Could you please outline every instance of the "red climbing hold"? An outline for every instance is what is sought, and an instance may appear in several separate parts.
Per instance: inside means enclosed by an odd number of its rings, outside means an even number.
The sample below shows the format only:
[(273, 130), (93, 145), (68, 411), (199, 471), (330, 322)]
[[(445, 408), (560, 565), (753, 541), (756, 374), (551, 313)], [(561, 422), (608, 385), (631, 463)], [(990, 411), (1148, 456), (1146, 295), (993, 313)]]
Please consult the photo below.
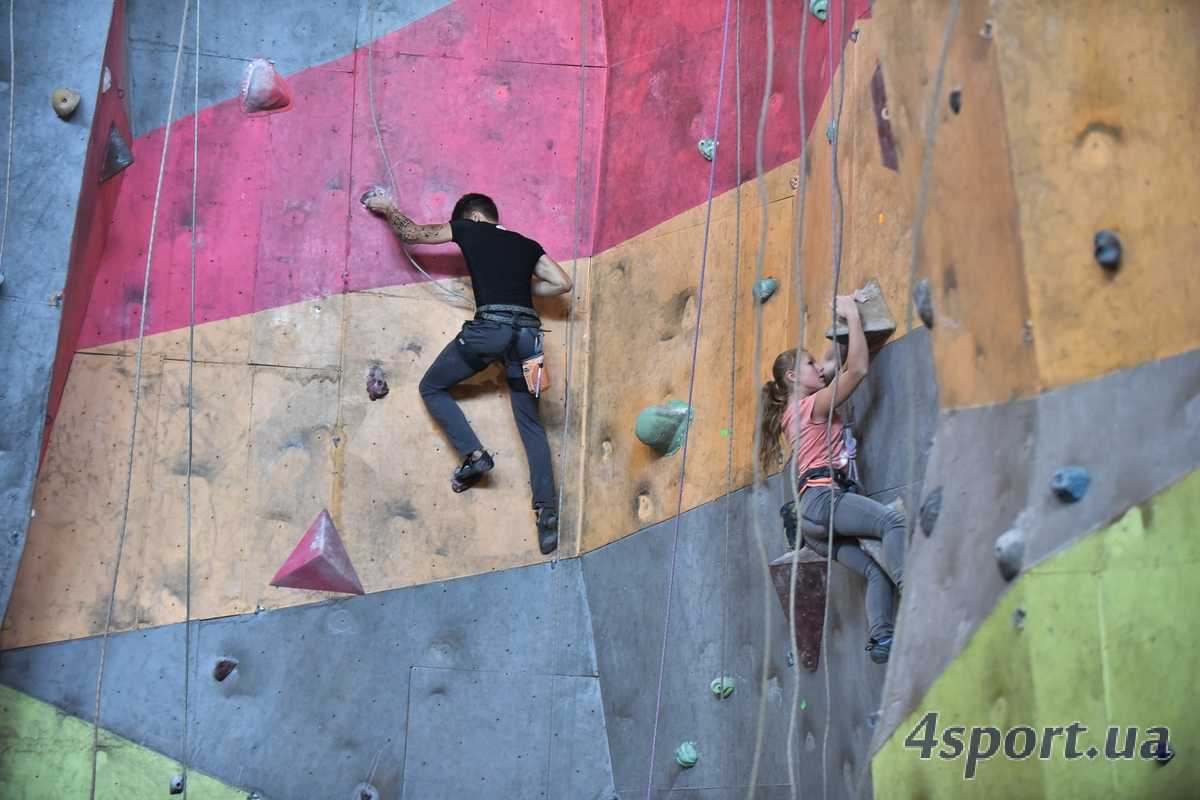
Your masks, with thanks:
[(263, 114), (287, 110), (291, 105), (292, 99), (291, 90), (276, 70), (274, 64), (266, 59), (256, 58), (249, 63), (243, 77), (241, 89), (243, 111), (249, 114)]
[(271, 585), (281, 587), (316, 590), (360, 595), (365, 592), (327, 510), (323, 510), (271, 581)]

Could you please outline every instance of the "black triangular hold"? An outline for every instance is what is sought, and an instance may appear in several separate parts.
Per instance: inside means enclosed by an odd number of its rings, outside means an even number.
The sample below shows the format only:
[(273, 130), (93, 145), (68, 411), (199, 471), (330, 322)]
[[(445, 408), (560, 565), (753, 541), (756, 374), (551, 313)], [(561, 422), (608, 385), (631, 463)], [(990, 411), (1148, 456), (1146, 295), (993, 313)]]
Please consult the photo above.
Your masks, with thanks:
[(134, 159), (130, 146), (120, 132), (115, 123), (111, 123), (104, 161), (99, 180), (103, 182), (116, 175), (133, 163)]

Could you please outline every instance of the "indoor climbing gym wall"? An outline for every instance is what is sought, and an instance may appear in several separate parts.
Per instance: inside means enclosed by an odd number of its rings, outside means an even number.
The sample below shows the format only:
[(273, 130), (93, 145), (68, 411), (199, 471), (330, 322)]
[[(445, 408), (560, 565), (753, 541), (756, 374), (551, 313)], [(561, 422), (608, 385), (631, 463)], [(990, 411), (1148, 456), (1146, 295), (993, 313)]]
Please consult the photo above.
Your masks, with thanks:
[[(1200, 7), (1154, 0), (1132, 9), (1108, 0), (799, 0), (660, 0), (84, 0), (62, 5), (0, 0), (0, 115), (5, 183), (0, 242), (0, 642), (0, 797), (29, 798), (716, 800), (740, 798), (1193, 797), (1197, 639), (1200, 389), (1195, 154)], [(490, 367), (455, 391), (497, 468), (465, 495), (448, 485), (460, 458), (420, 403), (419, 379), (475, 308), (457, 247), (405, 246), (359, 199), (378, 186), (418, 223), (444, 221), (466, 191), (494, 196), (504, 226), (536, 238), (574, 280), (570, 294), (538, 299), (552, 384), (540, 402), (559, 486), (559, 550), (539, 553), (525, 458), (502, 371)], [(757, 462), (762, 388), (776, 354), (801, 344), (818, 355), (835, 335), (833, 297), (862, 288), (871, 370), (841, 411), (855, 433), (861, 492), (905, 515), (907, 559), (891, 661), (869, 658), (863, 577), (785, 539), (778, 510), (792, 495), (790, 471)]]

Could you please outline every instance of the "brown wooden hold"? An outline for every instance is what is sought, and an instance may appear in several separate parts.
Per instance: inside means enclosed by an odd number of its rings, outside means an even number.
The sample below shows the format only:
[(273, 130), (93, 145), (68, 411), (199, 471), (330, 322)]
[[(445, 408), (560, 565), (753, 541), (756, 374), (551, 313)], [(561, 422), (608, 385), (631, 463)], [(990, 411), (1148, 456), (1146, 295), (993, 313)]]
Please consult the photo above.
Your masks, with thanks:
[(792, 552), (774, 560), (770, 565), (771, 576), (786, 617), (791, 624), (800, 662), (809, 672), (815, 672), (818, 666), (821, 648), (826, 598), (826, 560), (808, 548), (802, 548), (797, 557), (794, 606), (789, 610), (789, 601), (791, 594)]

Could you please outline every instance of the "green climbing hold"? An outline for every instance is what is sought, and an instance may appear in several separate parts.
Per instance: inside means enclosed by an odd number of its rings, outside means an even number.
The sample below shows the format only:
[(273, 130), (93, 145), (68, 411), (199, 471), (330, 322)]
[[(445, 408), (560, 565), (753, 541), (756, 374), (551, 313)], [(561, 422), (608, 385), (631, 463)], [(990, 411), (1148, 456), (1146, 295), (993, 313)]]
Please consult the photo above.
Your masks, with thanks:
[(698, 145), (698, 150), (707, 161), (713, 161), (717, 144), (716, 140), (709, 138), (699, 140)]
[(637, 419), (635, 431), (637, 438), (660, 454), (665, 456), (673, 454), (682, 447), (688, 427), (693, 417), (693, 412), (687, 404), (682, 401), (672, 400), (665, 403), (647, 408), (640, 413)]
[(826, 129), (826, 137), (828, 142), (832, 144), (837, 136), (837, 123), (831, 120)]
[(675, 755), (676, 761), (682, 768), (692, 768), (697, 762), (699, 757), (699, 753), (694, 742), (689, 741), (685, 741), (676, 748)]
[(735, 683), (733, 678), (729, 676), (723, 676), (714, 679), (710, 685), (711, 690), (714, 695), (720, 699), (726, 699), (732, 695), (735, 687)]
[(764, 303), (777, 291), (779, 284), (775, 278), (771, 277), (767, 277), (755, 282), (752, 292), (756, 301), (760, 303)]
[(806, 710), (807, 708), (807, 703), (806, 699), (802, 698), (801, 698), (799, 706), (800, 710)]
[(810, 0), (810, 7), (811, 13), (819, 19), (823, 21), (827, 19), (829, 3), (828, 0)]
[(731, 432), (730, 428), (727, 427), (720, 430), (720, 436), (723, 438), (728, 438)]

